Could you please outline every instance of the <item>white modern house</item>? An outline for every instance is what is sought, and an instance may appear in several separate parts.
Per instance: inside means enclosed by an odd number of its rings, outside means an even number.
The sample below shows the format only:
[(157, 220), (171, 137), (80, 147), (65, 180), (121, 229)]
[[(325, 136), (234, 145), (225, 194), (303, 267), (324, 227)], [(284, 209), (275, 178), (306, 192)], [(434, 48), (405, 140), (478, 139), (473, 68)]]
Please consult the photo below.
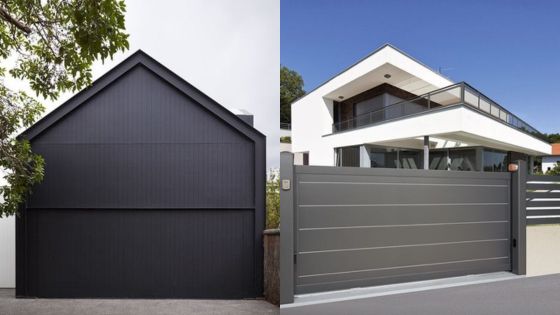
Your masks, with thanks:
[(292, 104), (292, 150), (296, 155), (296, 161), (304, 161), (311, 165), (399, 168), (414, 168), (473, 171), (506, 171), (508, 162), (513, 160), (524, 159), (531, 165), (534, 157), (551, 154), (551, 147), (537, 130), (465, 82), (453, 82), (396, 48), (387, 44), (310, 92)]

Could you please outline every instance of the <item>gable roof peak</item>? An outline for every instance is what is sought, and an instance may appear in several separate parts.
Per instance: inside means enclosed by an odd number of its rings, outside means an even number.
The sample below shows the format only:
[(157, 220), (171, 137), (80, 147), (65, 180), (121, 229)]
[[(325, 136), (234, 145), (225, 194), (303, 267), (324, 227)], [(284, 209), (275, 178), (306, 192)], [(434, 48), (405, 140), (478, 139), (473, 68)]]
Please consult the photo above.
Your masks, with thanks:
[(262, 133), (253, 127), (248, 125), (240, 118), (207, 95), (192, 85), (168, 68), (142, 50), (138, 49), (122, 61), (93, 82), (91, 85), (83, 89), (74, 95), (68, 100), (46, 115), (18, 136), (18, 138), (25, 138), (30, 140), (37, 136), (92, 97), (105, 88), (139, 64), (147, 68), (162, 80), (173, 86), (192, 99), (216, 116), (230, 125), (246, 136), (254, 140), (265, 137)]

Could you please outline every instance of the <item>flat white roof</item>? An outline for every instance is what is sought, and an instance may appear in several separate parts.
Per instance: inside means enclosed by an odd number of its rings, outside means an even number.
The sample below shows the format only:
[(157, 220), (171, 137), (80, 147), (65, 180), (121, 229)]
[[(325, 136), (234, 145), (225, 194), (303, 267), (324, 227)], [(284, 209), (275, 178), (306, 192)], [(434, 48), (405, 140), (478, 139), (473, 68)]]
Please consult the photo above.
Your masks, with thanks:
[(381, 84), (387, 83), (417, 95), (423, 94), (431, 91), (440, 88), (453, 84), (454, 82), (443, 76), (402, 51), (389, 44), (385, 44), (363, 59), (359, 61), (327, 81), (294, 102), (295, 105), (301, 100), (312, 95), (318, 95), (328, 99), (339, 100), (341, 97), (348, 98)]

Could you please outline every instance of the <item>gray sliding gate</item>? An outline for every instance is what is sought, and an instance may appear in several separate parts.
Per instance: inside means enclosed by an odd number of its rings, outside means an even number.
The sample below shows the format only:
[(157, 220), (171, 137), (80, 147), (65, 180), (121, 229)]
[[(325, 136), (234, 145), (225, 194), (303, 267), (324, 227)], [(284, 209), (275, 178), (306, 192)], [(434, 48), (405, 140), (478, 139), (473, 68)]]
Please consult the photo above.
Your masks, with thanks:
[[(297, 294), (470, 274), (512, 270), (512, 224), (511, 173), (464, 172), (307, 166), (294, 166), (289, 172), (284, 168), (289, 164), (283, 155), (282, 170), (282, 238), (284, 269), (282, 276), (283, 294)], [(285, 259), (286, 251), (293, 253), (293, 266), (288, 266)], [(283, 285), (290, 273), (294, 276), (285, 283), (292, 283), (293, 291)], [(287, 208), (293, 202), (293, 212)], [(286, 250), (292, 243), (294, 247)]]

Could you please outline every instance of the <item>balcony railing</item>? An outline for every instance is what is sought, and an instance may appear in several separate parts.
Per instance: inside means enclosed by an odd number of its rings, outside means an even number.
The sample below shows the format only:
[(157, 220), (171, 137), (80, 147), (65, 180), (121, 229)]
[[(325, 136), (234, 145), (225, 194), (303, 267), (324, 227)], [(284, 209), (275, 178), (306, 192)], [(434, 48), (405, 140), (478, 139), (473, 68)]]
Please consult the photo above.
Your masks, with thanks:
[(484, 114), (517, 129), (532, 135), (542, 140), (546, 141), (546, 137), (537, 130), (490, 99), (466, 83), (462, 82), (433, 91), (409, 100), (401, 101), (374, 111), (369, 112), (356, 116), (351, 119), (335, 123), (332, 125), (333, 133), (337, 132), (349, 130), (393, 119), (400, 118), (448, 106), (463, 104), (475, 108)]
[(289, 123), (285, 123), (281, 122), (280, 125), (280, 129), (287, 130), (291, 130), (291, 124)]

